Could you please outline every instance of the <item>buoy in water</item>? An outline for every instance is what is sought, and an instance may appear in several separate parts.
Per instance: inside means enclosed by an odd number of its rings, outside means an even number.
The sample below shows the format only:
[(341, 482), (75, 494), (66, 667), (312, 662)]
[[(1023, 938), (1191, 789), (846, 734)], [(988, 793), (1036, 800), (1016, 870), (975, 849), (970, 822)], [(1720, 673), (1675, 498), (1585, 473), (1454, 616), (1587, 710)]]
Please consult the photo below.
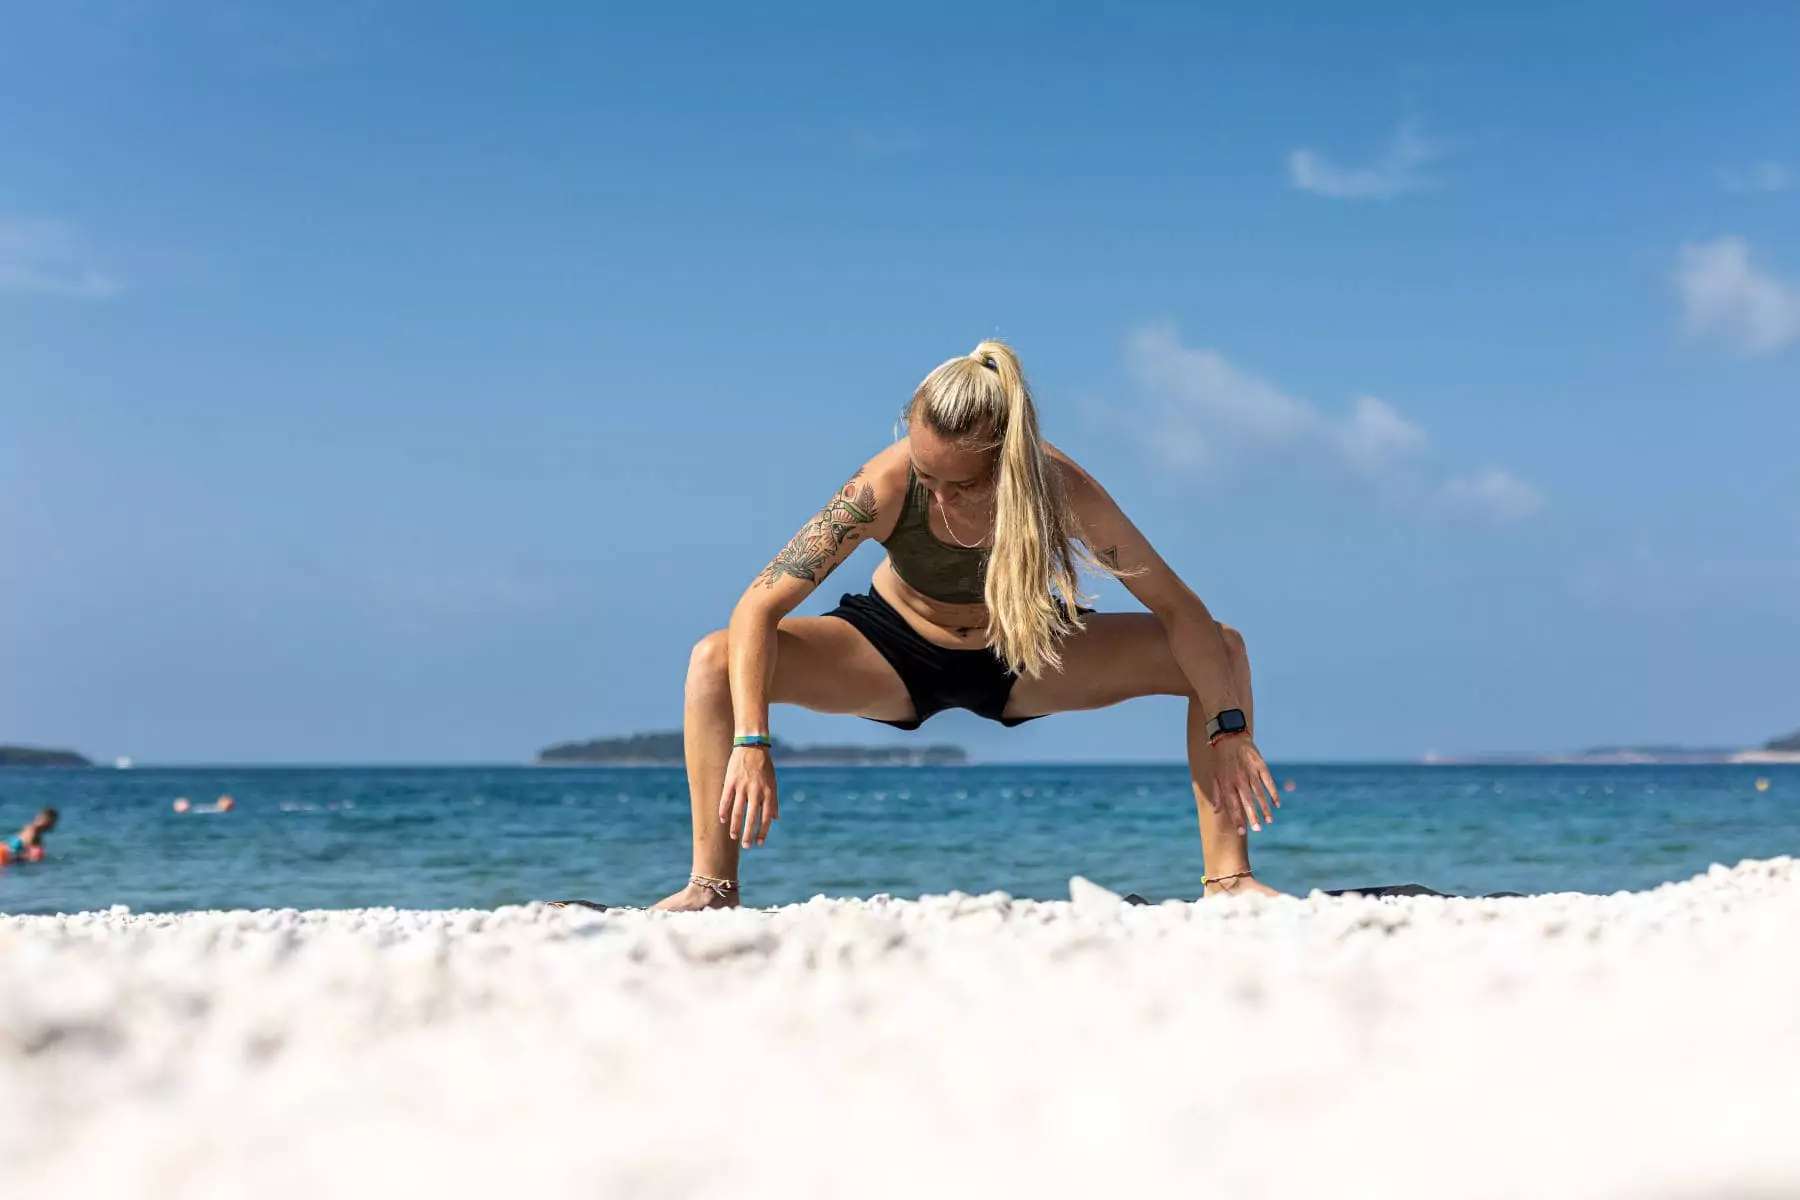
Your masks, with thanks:
[(1771, 785), (1769, 779), (1762, 777), (1755, 779), (1755, 788), (1760, 792), (1768, 791)]
[(229, 795), (223, 795), (219, 797), (216, 805), (217, 811), (224, 812), (231, 811), (235, 805), (234, 799)]
[(1292, 780), (1287, 780), (1283, 786), (1283, 790), (1288, 793), (1292, 793), (1296, 788), (1296, 783)]
[(181, 797), (175, 799), (172, 806), (175, 813), (184, 813), (190, 810), (191, 805), (187, 798)]

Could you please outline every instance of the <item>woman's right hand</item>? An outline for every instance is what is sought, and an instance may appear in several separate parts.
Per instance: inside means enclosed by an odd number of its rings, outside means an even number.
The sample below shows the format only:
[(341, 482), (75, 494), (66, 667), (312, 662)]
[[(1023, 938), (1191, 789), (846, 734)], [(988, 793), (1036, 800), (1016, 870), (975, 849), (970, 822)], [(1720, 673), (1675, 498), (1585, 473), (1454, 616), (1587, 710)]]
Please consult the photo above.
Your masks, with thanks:
[(769, 748), (753, 746), (736, 746), (733, 750), (727, 766), (719, 808), (720, 822), (729, 822), (730, 837), (746, 848), (765, 844), (771, 824), (779, 815), (778, 790)]
[(1247, 733), (1229, 735), (1213, 745), (1214, 787), (1209, 797), (1213, 810), (1235, 824), (1238, 834), (1245, 834), (1247, 825), (1251, 831), (1260, 831), (1263, 823), (1272, 822), (1271, 801), (1275, 809), (1282, 807), (1279, 796), (1265, 761)]

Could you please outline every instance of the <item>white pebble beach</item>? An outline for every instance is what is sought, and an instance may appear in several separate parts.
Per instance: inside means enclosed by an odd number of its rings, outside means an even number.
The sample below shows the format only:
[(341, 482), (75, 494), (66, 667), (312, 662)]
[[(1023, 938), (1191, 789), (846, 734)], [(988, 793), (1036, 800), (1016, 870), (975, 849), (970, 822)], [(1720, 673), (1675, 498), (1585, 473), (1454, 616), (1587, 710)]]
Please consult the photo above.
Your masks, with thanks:
[(667, 914), (526, 906), (487, 911), (103, 913), (0, 919), (0, 1193), (8, 1197), (711, 1197), (840, 1200), (855, 1197), (1755, 1197), (1800, 1196), (1800, 862), (1754, 861), (1638, 894), (1475, 900), (1303, 897), (1134, 906), (1078, 878), (1063, 902), (952, 894), (914, 901), (821, 899), (779, 910)]

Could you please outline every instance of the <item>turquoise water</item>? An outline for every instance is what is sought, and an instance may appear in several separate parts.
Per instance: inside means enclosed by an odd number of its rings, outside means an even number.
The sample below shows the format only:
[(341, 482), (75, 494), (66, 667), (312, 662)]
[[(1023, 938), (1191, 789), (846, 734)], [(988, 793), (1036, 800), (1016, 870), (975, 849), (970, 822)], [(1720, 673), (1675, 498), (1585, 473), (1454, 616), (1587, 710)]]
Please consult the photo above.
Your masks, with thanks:
[[(681, 772), (655, 769), (334, 769), (0, 770), (0, 823), (9, 833), (45, 803), (63, 810), (46, 863), (0, 868), (0, 912), (58, 913), (128, 905), (135, 911), (278, 907), (480, 907), (572, 896), (633, 905), (653, 902), (686, 880), (689, 808)], [(1287, 891), (1416, 881), (1449, 892), (1642, 889), (1750, 858), (1800, 854), (1800, 768), (1790, 766), (1462, 767), (1308, 765), (1276, 768), (1276, 779), (1295, 783), (1273, 825), (1251, 839), (1259, 876)], [(1201, 866), (1195, 811), (1181, 767), (1036, 765), (957, 768), (788, 768), (782, 776), (784, 814), (767, 845), (744, 855), (746, 901), (760, 905), (842, 895), (1006, 891), (1018, 896), (1065, 898), (1070, 874), (1154, 899), (1197, 896)], [(174, 814), (174, 797), (207, 803), (229, 793), (238, 807), (228, 814)]]

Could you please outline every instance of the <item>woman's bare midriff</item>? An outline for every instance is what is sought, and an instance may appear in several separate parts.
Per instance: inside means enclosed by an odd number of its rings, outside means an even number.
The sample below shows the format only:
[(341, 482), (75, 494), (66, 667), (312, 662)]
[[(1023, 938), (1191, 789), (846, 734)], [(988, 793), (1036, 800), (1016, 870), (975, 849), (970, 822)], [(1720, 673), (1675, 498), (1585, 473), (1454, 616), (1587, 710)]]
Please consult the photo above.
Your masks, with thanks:
[(934, 644), (950, 649), (979, 650), (987, 647), (989, 614), (986, 604), (947, 604), (923, 595), (902, 580), (889, 560), (884, 559), (876, 568), (872, 581), (873, 589), (894, 608), (921, 637)]

